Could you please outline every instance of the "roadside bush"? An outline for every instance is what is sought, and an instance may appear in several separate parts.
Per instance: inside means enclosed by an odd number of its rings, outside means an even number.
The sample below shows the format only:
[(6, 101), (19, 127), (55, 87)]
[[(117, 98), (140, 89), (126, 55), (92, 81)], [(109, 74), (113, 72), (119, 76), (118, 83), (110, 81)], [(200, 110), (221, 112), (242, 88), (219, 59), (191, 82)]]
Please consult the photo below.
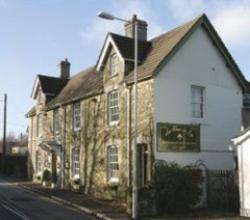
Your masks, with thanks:
[(51, 179), (51, 174), (49, 170), (45, 169), (43, 172), (42, 179), (43, 182), (49, 182)]
[(155, 171), (151, 187), (155, 190), (156, 201), (157, 213), (161, 214), (185, 211), (190, 208), (197, 204), (200, 200), (202, 192), (202, 188), (203, 179), (201, 170), (194, 166), (190, 166), (182, 167), (175, 162), (169, 163), (164, 162), (166, 161), (158, 161), (155, 165)]
[(54, 171), (53, 173), (52, 171), (51, 179), (52, 183), (56, 183), (58, 178), (56, 171)]

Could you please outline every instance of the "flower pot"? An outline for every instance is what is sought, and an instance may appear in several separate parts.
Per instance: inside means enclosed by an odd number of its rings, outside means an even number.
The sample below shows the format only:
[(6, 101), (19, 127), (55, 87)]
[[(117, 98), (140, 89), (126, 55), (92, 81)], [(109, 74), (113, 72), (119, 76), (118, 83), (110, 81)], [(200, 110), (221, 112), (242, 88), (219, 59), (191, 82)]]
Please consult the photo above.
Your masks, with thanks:
[(55, 183), (51, 183), (51, 189), (55, 189), (57, 186), (57, 184)]

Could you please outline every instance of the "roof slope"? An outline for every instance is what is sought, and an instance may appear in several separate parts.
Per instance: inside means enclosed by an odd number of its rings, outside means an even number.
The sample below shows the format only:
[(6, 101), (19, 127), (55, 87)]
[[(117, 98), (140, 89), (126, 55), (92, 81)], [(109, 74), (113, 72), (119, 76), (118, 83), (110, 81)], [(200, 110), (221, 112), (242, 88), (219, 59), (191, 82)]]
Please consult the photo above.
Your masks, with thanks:
[(102, 73), (98, 72), (95, 71), (95, 67), (91, 67), (79, 73), (70, 79), (66, 86), (64, 87), (58, 96), (57, 96), (45, 106), (47, 110), (58, 107), (59, 105), (68, 103), (76, 101), (80, 99), (95, 95), (103, 92), (103, 77)]
[[(135, 39), (124, 36), (118, 35), (119, 34), (110, 33), (110, 34), (119, 50), (121, 54), (124, 59), (129, 59), (133, 60), (134, 58), (134, 40)], [(148, 51), (151, 46), (151, 42), (139, 40), (138, 43), (138, 59), (139, 61), (143, 61), (146, 57)]]
[[(242, 87), (242, 88), (246, 89), (246, 80), (243, 75), (239, 68), (232, 57), (224, 44), (205, 14), (201, 14), (203, 15), (197, 17), (190, 21), (170, 31), (151, 40), (152, 45), (151, 49), (148, 53), (145, 60), (142, 64), (138, 66), (138, 80), (146, 79), (153, 76), (157, 71), (177, 50), (193, 31), (202, 24), (206, 29), (224, 58)], [(134, 80), (133, 71), (127, 75), (126, 80), (127, 83), (133, 83)]]
[[(200, 16), (188, 22), (157, 37), (151, 40), (152, 44), (151, 50), (149, 51), (148, 55), (143, 63), (143, 64), (138, 67), (138, 79), (142, 79), (144, 78), (151, 77), (156, 68), (157, 68), (167, 55), (169, 55), (171, 52), (178, 44), (183, 38), (200, 19)], [(131, 72), (127, 77), (127, 81), (129, 82), (133, 81), (133, 72)]]
[[(224, 57), (228, 65), (232, 70), (235, 76), (244, 89), (246, 86), (246, 80), (223, 43), (206, 16), (207, 15), (202, 15), (170, 31), (155, 38), (148, 42), (144, 41), (139, 41), (138, 48), (139, 63), (138, 70), (138, 80), (146, 79), (153, 76), (166, 62), (177, 50), (185, 41), (196, 28), (202, 25), (207, 29), (208, 34), (210, 34), (214, 42)], [(47, 110), (55, 108), (62, 104), (65, 104), (102, 93), (103, 91), (103, 72), (96, 72), (96, 67), (92, 67), (79, 73), (67, 81), (58, 80), (58, 78), (38, 75), (44, 92), (45, 93), (60, 93), (55, 97), (45, 106)], [(109, 33), (117, 46), (118, 50), (125, 59), (133, 60), (134, 52), (134, 39), (111, 33)], [(128, 83), (133, 83), (133, 71), (127, 74), (125, 81)]]
[(43, 75), (38, 75), (38, 78), (40, 82), (41, 88), (43, 93), (47, 94), (56, 95), (60, 92), (67, 83), (69, 81), (68, 79), (64, 79), (56, 77), (47, 76)]

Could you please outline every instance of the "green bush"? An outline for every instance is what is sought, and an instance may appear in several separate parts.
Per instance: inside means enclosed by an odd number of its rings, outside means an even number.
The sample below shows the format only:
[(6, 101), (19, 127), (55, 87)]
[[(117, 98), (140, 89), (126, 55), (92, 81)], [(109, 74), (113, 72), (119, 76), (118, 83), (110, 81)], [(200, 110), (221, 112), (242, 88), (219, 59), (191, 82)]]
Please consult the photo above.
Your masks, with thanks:
[(45, 169), (43, 172), (42, 179), (43, 181), (48, 182), (51, 180), (51, 174), (49, 170)]
[(52, 174), (51, 179), (52, 183), (56, 183), (58, 178), (56, 171), (52, 172)]
[(170, 213), (184, 211), (192, 207), (198, 203), (200, 199), (202, 192), (202, 188), (203, 179), (201, 170), (194, 166), (190, 166), (182, 167), (175, 162), (169, 163), (162, 161), (158, 161), (155, 165), (155, 171), (151, 187), (155, 190), (157, 212), (160, 214)]

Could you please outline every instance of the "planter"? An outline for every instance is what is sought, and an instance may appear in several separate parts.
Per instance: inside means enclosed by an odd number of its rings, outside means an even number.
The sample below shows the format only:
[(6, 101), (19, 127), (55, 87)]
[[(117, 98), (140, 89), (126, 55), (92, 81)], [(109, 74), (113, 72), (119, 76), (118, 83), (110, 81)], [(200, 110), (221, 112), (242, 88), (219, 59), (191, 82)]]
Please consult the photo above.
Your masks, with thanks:
[(80, 189), (80, 185), (76, 184), (73, 184), (72, 186), (72, 190), (76, 192), (79, 192)]
[(51, 183), (51, 189), (54, 189), (58, 187), (57, 183)]
[(43, 181), (42, 184), (43, 187), (48, 187), (49, 186), (49, 182)]

